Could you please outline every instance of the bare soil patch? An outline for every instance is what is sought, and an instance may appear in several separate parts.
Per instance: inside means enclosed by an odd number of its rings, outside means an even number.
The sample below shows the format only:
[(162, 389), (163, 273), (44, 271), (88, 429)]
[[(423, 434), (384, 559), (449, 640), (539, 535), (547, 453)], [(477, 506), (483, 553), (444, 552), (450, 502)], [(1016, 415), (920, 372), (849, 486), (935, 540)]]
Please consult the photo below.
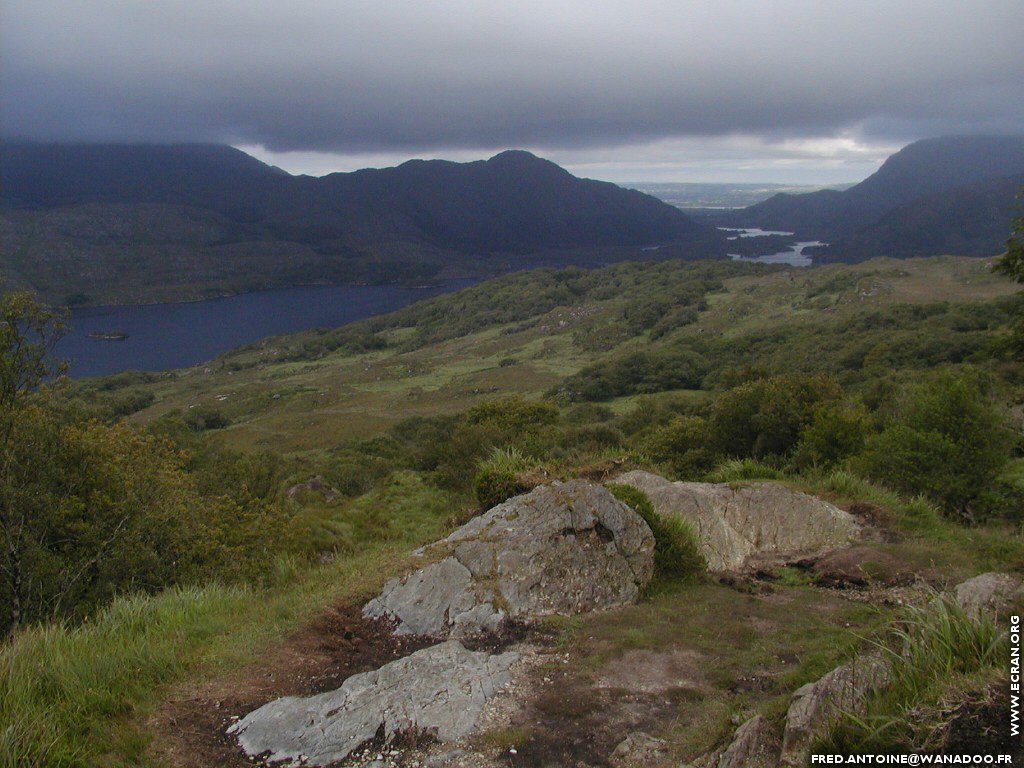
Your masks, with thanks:
[(713, 662), (698, 651), (678, 648), (662, 651), (639, 649), (627, 651), (620, 657), (604, 665), (595, 682), (596, 688), (608, 690), (624, 690), (642, 694), (663, 694), (671, 691), (684, 689), (696, 692), (706, 692), (711, 688), (703, 671)]
[(413, 636), (393, 636), (390, 621), (362, 618), (360, 606), (340, 605), (327, 610), (284, 642), (267, 650), (260, 660), (234, 673), (219, 676), (190, 687), (179, 686), (172, 690), (163, 703), (147, 720), (147, 729), (155, 737), (150, 749), (155, 764), (189, 768), (229, 768), (254, 765), (223, 732), (231, 722), (273, 699), (288, 695), (309, 695), (337, 688), (349, 676), (374, 669), (437, 642), (429, 638)]

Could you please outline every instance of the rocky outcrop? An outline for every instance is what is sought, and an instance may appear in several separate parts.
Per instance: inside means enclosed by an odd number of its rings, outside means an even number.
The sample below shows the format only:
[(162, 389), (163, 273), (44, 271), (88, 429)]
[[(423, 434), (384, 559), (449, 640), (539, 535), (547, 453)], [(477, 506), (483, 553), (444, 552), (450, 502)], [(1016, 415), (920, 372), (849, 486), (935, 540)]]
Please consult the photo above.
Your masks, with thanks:
[(394, 619), (397, 633), (439, 636), (462, 636), (496, 628), (506, 618), (526, 619), (553, 614), (574, 614), (633, 602), (653, 575), (654, 536), (643, 519), (603, 488), (581, 480), (543, 486), (507, 501), (465, 524), (425, 553), (443, 558), (401, 579), (390, 580), (380, 595), (364, 607), (364, 616)]
[(776, 768), (779, 764), (779, 746), (770, 726), (761, 715), (757, 715), (744, 722), (737, 730), (729, 743), (702, 755), (682, 768)]
[(971, 617), (978, 618), (985, 613), (993, 616), (1007, 612), (1015, 602), (1024, 602), (1024, 585), (1021, 578), (1005, 573), (989, 572), (969, 579), (956, 586), (954, 590), (954, 597), (958, 605)]
[(757, 715), (747, 721), (737, 729), (732, 740), (718, 758), (717, 768), (775, 768), (778, 764), (778, 744), (774, 739), (770, 728), (762, 716)]
[(852, 515), (820, 499), (788, 488), (778, 483), (759, 482), (740, 485), (674, 482), (648, 472), (632, 471), (617, 478), (615, 482), (632, 486), (646, 493), (658, 514), (681, 517), (689, 522), (700, 541), (710, 571), (740, 570), (752, 556), (762, 554), (807, 555), (849, 543), (860, 528)]
[(815, 740), (825, 734), (829, 727), (834, 724), (842, 712), (856, 712), (868, 693), (885, 685), (889, 678), (889, 667), (882, 659), (870, 656), (860, 658), (836, 668), (815, 682), (804, 685), (795, 692), (786, 716), (782, 750), (782, 764), (789, 766), (802, 766), (806, 763)]
[(313, 476), (307, 482), (294, 485), (289, 487), (286, 491), (286, 495), (290, 498), (295, 498), (305, 493), (314, 494), (319, 494), (325, 502), (331, 503), (341, 497), (341, 493), (329, 485), (319, 476)]
[(248, 756), (263, 755), (271, 762), (290, 760), (309, 766), (324, 766), (344, 759), (361, 746), (382, 734), (386, 744), (401, 734), (427, 734), (441, 741), (452, 741), (473, 733), (485, 703), (511, 680), (510, 667), (518, 657), (514, 652), (497, 655), (469, 651), (456, 641), (450, 641), (418, 651), (377, 670), (349, 677), (339, 689), (311, 697), (286, 697), (269, 702), (228, 729)]

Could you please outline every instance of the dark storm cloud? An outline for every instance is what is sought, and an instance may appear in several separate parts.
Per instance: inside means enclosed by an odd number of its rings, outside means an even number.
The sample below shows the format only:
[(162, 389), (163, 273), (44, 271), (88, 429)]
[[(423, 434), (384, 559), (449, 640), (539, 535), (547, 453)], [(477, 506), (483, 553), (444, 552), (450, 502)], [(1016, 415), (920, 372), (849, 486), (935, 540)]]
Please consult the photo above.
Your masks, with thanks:
[(673, 137), (739, 134), (774, 140), (850, 133), (881, 140), (951, 132), (1018, 132), (1024, 129), (1024, 57), (1020, 53), (1024, 6), (1020, 0), (959, 2), (925, 1), (792, 2), (594, 2), (379, 2), (128, 0), (5, 0), (0, 11), (0, 130), (7, 136), (67, 140), (203, 140), (262, 145), (272, 151), (315, 150), (347, 153), (529, 145), (564, 150), (651, 142)]

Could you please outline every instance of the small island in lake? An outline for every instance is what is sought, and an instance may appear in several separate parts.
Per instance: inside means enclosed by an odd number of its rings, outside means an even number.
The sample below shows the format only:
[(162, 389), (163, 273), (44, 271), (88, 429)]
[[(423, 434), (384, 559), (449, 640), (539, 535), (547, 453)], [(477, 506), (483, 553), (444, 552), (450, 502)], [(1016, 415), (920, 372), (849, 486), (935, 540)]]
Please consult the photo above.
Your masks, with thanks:
[(122, 341), (128, 339), (128, 334), (122, 331), (106, 332), (93, 331), (88, 334), (89, 338), (96, 340), (113, 341)]

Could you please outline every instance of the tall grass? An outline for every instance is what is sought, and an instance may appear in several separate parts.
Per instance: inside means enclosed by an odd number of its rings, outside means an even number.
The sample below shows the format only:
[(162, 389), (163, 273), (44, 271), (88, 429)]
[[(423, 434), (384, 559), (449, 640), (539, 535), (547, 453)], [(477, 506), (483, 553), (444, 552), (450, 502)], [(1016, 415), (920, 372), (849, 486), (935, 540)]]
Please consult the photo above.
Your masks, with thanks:
[(170, 589), (158, 597), (136, 596), (117, 600), (89, 623), (73, 628), (52, 624), (29, 629), (0, 651), (0, 766), (94, 766), (98, 751), (111, 748), (107, 726), (128, 713), (149, 691), (181, 674), (194, 660), (195, 651), (211, 636), (225, 632), (238, 617), (238, 612), (252, 602), (252, 594), (244, 588), (211, 587)]
[(520, 481), (519, 475), (531, 467), (531, 460), (515, 446), (503, 448), (495, 448), (489, 457), (479, 463), (474, 480), (474, 491), (477, 499), (483, 509), (489, 509), (505, 501), (530, 489), (528, 485)]
[(620, 484), (610, 484), (606, 487), (612, 494), (635, 510), (648, 524), (654, 536), (655, 542), (654, 564), (655, 568), (654, 578), (647, 591), (653, 593), (672, 583), (694, 580), (707, 571), (707, 562), (701, 550), (699, 541), (691, 526), (679, 517), (658, 514), (644, 492), (631, 486)]
[[(363, 599), (406, 563), (408, 543), (374, 544), (359, 554), (299, 573), (282, 574), (290, 582), (278, 589), (263, 590), (217, 586), (172, 588), (154, 596), (137, 595), (120, 598), (87, 622), (76, 627), (54, 624), (31, 627), (0, 649), (0, 768), (78, 768), (145, 764), (146, 736), (137, 730), (140, 713), (156, 702), (162, 686), (252, 662), (266, 645), (279, 641), (316, 611), (335, 601)], [(287, 573), (293, 564), (284, 561), (277, 568)]]
[(928, 749), (942, 746), (932, 743), (936, 733), (941, 734), (943, 700), (962, 683), (970, 683), (1004, 667), (1008, 657), (1008, 636), (988, 615), (973, 618), (951, 599), (937, 597), (923, 607), (908, 607), (904, 618), (893, 626), (887, 639), (873, 642), (890, 666), (890, 681), (880, 692), (866, 701), (862, 713), (846, 713), (821, 746), (824, 751), (848, 753)]
[(938, 507), (922, 496), (918, 496), (906, 499), (894, 491), (865, 479), (847, 470), (837, 469), (823, 475), (809, 474), (803, 478), (817, 489), (847, 500), (864, 501), (874, 503), (894, 513), (897, 523), (908, 532), (925, 532), (934, 534), (940, 531), (953, 529), (944, 519)]

